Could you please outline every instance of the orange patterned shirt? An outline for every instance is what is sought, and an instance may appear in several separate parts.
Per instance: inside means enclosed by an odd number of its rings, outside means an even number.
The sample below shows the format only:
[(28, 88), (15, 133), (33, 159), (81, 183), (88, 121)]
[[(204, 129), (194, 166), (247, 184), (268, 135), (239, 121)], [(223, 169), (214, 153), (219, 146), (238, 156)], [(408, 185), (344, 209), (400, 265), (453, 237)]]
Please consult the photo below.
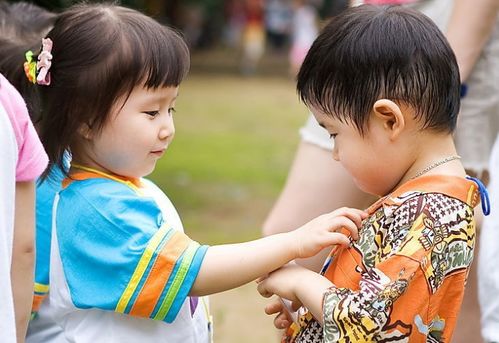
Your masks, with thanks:
[(478, 186), (465, 178), (431, 175), (409, 181), (389, 195), (379, 200), (368, 209), (369, 216), (363, 223), (359, 240), (349, 248), (340, 248), (332, 253), (323, 270), (323, 274), (334, 284), (324, 295), (323, 305), (324, 323), (323, 327), (308, 313), (300, 317), (298, 324), (293, 324), (283, 338), (284, 342), (450, 342), (463, 297), (466, 280), (473, 257), (475, 238), (474, 208), (479, 202)]

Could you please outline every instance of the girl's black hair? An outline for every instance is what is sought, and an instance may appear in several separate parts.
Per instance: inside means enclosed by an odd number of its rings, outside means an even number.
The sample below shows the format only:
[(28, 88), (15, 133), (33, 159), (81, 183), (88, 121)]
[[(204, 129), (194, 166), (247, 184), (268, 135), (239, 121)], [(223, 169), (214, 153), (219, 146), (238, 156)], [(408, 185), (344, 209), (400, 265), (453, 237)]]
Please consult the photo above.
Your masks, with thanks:
[(430, 19), (417, 11), (398, 6), (386, 7), (363, 5), (358, 7), (351, 8), (331, 20), (315, 41), (306, 57), (298, 75), (297, 90), (304, 103), (315, 108), (344, 122), (353, 123), (361, 133), (365, 133), (370, 113), (376, 100), (385, 98), (406, 103), (415, 109), (417, 118), (421, 121), (422, 127), (450, 133), (455, 129), (460, 103), (460, 78), (456, 58), (445, 37)]
[(49, 157), (51, 165), (57, 164), (64, 171), (63, 156), (66, 150), (70, 152), (76, 142), (80, 128), (84, 125), (97, 132), (101, 129), (108, 119), (117, 100), (130, 94), (135, 87), (140, 86), (151, 88), (178, 86), (189, 70), (189, 52), (186, 44), (179, 34), (137, 11), (112, 4), (104, 4), (82, 4), (71, 7), (59, 16), (47, 37), (53, 41), (51, 75), (51, 84), (47, 86), (40, 86), (43, 119), (41, 125), (40, 136)]

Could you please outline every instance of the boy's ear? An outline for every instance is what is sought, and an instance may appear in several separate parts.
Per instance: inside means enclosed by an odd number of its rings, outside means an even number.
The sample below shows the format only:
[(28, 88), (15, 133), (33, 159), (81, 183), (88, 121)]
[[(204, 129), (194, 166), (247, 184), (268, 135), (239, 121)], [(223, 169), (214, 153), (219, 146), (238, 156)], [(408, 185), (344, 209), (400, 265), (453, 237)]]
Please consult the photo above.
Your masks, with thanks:
[(379, 99), (374, 103), (373, 108), (373, 115), (381, 121), (384, 129), (388, 131), (390, 139), (396, 139), (399, 135), (404, 129), (406, 125), (405, 119), (401, 109), (396, 103), (390, 100), (386, 99)]
[(84, 123), (80, 125), (80, 126), (78, 129), (78, 134), (83, 138), (87, 140), (89, 140), (93, 138), (93, 134), (92, 130), (88, 124)]

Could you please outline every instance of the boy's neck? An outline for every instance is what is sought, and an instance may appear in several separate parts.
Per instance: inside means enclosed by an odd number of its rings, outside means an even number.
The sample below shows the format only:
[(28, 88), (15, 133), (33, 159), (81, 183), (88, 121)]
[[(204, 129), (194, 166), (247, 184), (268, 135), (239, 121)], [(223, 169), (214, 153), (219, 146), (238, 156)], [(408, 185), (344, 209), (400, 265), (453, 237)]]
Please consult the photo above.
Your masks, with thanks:
[(406, 171), (392, 191), (396, 189), (406, 182), (419, 176), (438, 175), (444, 175), (464, 177), (466, 173), (457, 153), (454, 142), (450, 134), (444, 134), (426, 133), (420, 132), (421, 136), (415, 145), (414, 154), (414, 158)]

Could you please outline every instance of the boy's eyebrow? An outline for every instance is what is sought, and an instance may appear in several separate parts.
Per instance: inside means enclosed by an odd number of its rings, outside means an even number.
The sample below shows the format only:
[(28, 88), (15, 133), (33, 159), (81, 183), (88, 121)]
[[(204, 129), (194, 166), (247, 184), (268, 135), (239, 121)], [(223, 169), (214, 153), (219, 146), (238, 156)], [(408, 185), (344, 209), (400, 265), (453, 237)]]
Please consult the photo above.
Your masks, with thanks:
[(320, 122), (318, 123), (320, 127), (321, 125), (322, 128), (326, 129), (325, 125), (323, 123)]

